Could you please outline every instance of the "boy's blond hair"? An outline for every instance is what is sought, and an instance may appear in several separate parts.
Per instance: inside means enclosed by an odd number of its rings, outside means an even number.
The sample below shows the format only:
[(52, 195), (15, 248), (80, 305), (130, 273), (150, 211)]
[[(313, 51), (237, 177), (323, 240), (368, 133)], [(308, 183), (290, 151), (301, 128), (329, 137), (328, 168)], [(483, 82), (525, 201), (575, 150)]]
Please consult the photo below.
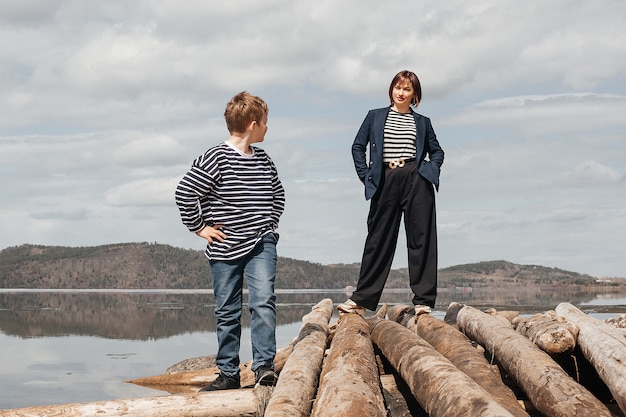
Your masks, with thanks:
[(229, 102), (226, 107), (224, 114), (228, 131), (231, 133), (244, 133), (251, 122), (255, 121), (260, 122), (262, 118), (268, 114), (268, 106), (264, 100), (259, 97), (252, 95), (245, 91), (242, 91), (234, 96)]

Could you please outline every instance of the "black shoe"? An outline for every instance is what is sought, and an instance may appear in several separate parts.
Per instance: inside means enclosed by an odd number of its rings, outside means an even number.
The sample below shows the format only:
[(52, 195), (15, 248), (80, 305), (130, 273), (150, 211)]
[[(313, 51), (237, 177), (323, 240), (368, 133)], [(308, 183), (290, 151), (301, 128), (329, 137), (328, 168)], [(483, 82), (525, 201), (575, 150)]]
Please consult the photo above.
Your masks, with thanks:
[(274, 370), (272, 366), (263, 365), (255, 370), (255, 384), (267, 386), (274, 386), (278, 380), (278, 376)]
[(229, 377), (221, 372), (218, 376), (211, 384), (204, 387), (200, 389), (200, 392), (207, 391), (225, 390), (234, 389), (240, 389), (240, 375)]

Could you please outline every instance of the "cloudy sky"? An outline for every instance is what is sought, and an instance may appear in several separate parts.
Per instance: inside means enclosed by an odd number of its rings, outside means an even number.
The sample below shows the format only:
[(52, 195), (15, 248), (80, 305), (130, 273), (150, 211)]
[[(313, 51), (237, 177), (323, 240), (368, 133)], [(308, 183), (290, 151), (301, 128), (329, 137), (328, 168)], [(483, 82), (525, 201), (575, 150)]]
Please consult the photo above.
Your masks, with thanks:
[[(359, 262), (366, 232), (367, 204), (353, 167), (350, 150), (355, 133), (368, 110), (388, 105), (387, 89), (392, 76), (401, 69), (415, 70), (423, 85), (423, 100), (417, 111), (430, 117), (446, 156), (437, 197), (440, 267), (490, 260), (550, 266), (598, 276), (626, 276), (626, 3), (621, 1), (565, 0), (520, 2), (511, 0), (441, 1), (319, 0), (308, 2), (288, 0), (241, 1), (173, 0), (2, 0), (0, 10), (0, 249), (25, 243), (71, 246), (147, 241), (203, 250), (203, 242), (183, 228), (173, 198), (174, 188), (195, 157), (228, 137), (223, 118), (224, 105), (236, 93), (244, 89), (265, 99), (270, 106), (269, 129), (264, 146), (277, 166), (287, 192), (287, 206), (280, 225), (279, 255), (326, 264)], [(394, 266), (406, 266), (405, 242), (400, 240)]]

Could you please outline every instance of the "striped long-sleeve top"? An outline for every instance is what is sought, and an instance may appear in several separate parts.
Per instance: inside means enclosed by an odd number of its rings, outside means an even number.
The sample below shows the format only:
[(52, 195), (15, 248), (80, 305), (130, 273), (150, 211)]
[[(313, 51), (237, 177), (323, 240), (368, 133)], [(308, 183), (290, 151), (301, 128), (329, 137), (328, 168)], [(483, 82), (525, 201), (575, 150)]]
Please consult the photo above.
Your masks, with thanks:
[(383, 159), (386, 163), (395, 159), (416, 158), (416, 148), (415, 144), (416, 136), (416, 128), (414, 119), (412, 113), (400, 113), (390, 108), (384, 128), (384, 144)]
[(253, 155), (244, 155), (225, 142), (208, 150), (193, 161), (191, 168), (180, 181), (175, 192), (175, 199), (184, 225), (192, 232), (197, 232), (206, 226), (223, 225), (220, 230), (227, 236), (224, 242), (213, 241), (206, 249), (205, 254), (211, 260), (231, 260), (239, 258), (250, 252), (265, 235), (276, 230), (285, 205), (285, 194), (274, 163), (263, 149), (253, 147)]

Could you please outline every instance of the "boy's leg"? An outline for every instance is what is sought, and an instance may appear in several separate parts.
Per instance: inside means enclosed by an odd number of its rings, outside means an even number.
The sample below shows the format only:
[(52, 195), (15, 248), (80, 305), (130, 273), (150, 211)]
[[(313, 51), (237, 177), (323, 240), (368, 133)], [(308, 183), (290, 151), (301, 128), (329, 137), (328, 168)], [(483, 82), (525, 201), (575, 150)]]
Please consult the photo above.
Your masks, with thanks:
[(241, 332), (243, 266), (238, 261), (210, 261), (213, 278), (213, 285), (216, 302), (215, 314), (217, 325), (218, 350), (216, 360), (217, 367), (228, 377), (238, 376), (240, 371), (239, 367), (240, 361), (239, 355)]
[(248, 258), (245, 268), (245, 273), (249, 291), (249, 307), (251, 314), (251, 319), (250, 323), (253, 358), (252, 370), (256, 371), (261, 365), (273, 368), (276, 351), (276, 339), (275, 335), (276, 323), (275, 294), (274, 289), (276, 272), (277, 254), (276, 250), (277, 236), (272, 233), (262, 238)]

